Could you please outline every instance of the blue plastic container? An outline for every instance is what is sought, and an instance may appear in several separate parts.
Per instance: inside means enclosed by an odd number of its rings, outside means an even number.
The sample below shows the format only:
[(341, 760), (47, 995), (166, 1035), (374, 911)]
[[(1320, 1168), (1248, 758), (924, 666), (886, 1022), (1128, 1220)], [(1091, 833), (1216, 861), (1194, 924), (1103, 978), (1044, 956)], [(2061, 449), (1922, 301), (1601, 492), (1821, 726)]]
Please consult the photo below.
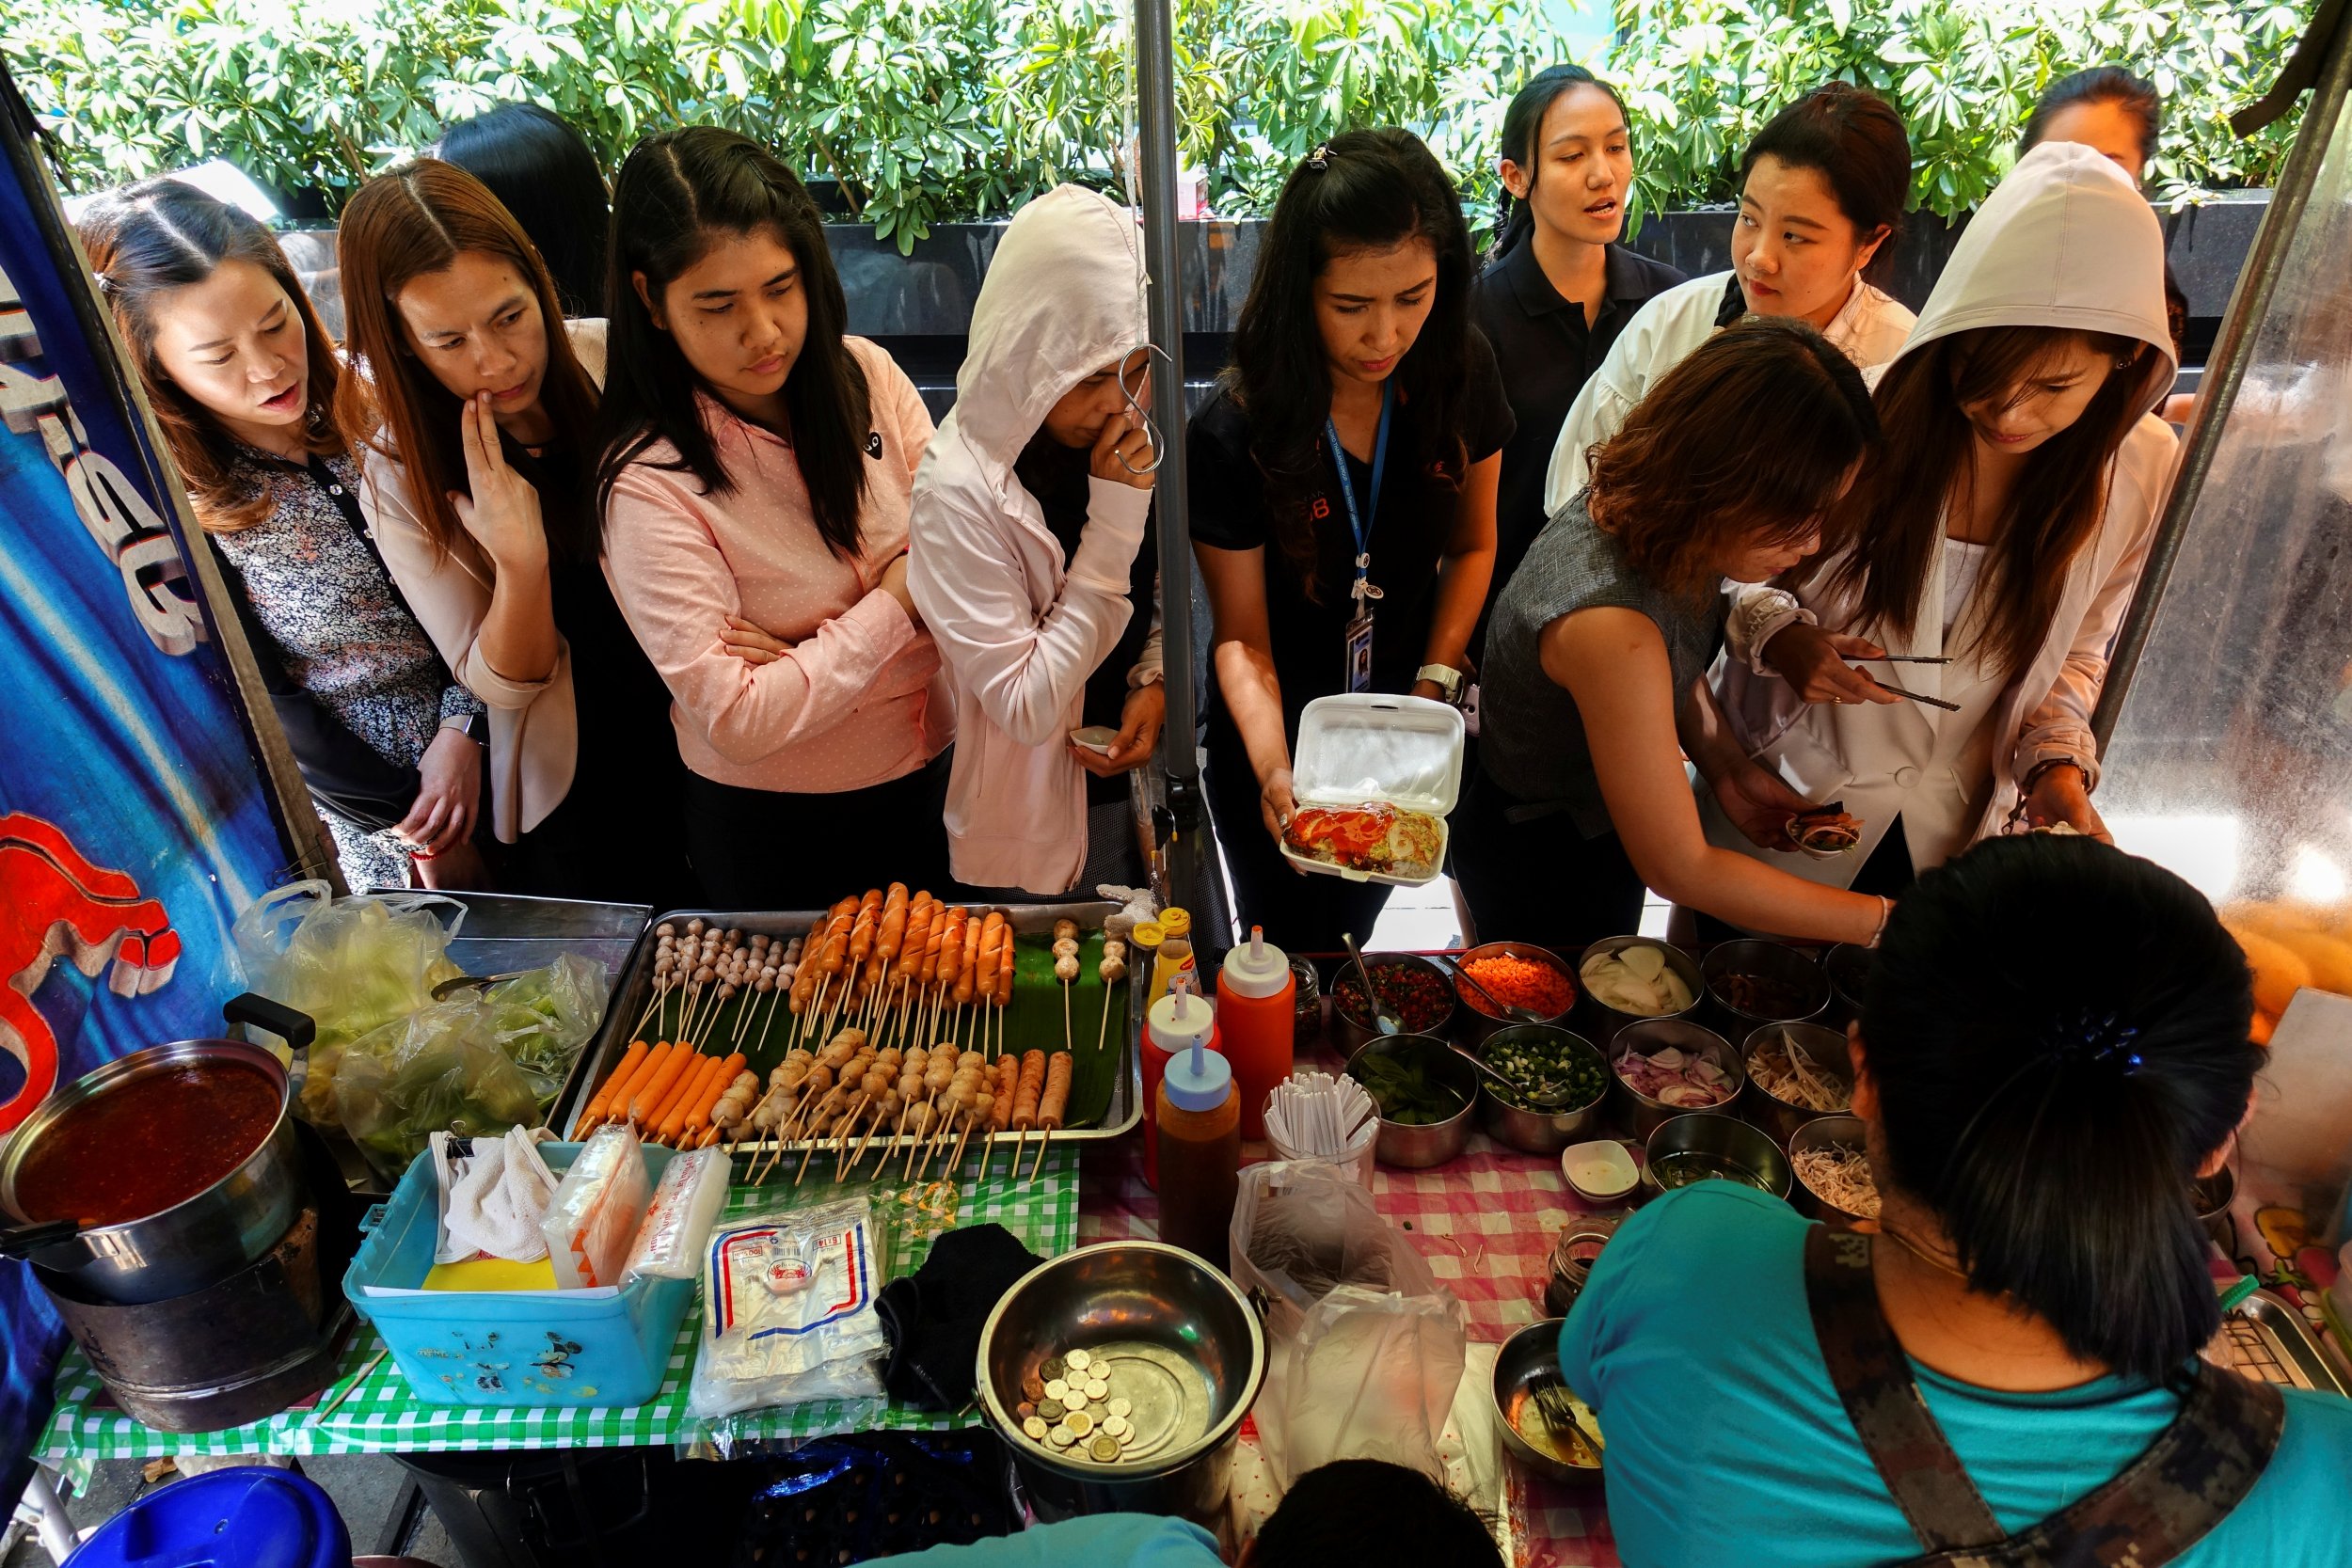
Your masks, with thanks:
[[(432, 1266), (437, 1228), (437, 1180), (429, 1151), (412, 1163), (345, 1274), (344, 1292), (355, 1307), (374, 1325), (418, 1398), (425, 1402), (512, 1407), (625, 1407), (649, 1402), (664, 1385), (678, 1330), (696, 1294), (697, 1280), (639, 1280), (624, 1286), (617, 1295), (570, 1299), (576, 1292), (519, 1294), (439, 1292), (396, 1297), (370, 1296), (368, 1284), (415, 1291)], [(547, 1144), (540, 1150), (551, 1169), (561, 1174), (580, 1152), (580, 1144)], [(651, 1146), (644, 1149), (648, 1176), (657, 1185), (673, 1151)]]
[(349, 1568), (353, 1551), (346, 1528), (326, 1494), (313, 1482), (286, 1469), (242, 1465), (183, 1479), (134, 1501), (101, 1527), (67, 1560), (69, 1568)]

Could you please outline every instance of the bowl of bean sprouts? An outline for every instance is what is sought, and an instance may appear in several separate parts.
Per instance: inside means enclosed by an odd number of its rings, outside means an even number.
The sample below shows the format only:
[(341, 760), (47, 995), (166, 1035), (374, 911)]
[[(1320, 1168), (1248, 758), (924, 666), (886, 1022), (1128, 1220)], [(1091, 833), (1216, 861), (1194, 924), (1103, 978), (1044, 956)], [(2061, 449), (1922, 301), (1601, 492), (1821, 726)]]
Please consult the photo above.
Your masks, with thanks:
[(1750, 1116), (1785, 1147), (1803, 1124), (1822, 1116), (1850, 1112), (1852, 1076), (1848, 1038), (1842, 1032), (1812, 1024), (1791, 1022), (1765, 1024), (1747, 1035), (1742, 1053), (1748, 1078), (1755, 1091), (1749, 1101)]
[(1817, 1117), (1798, 1129), (1788, 1140), (1788, 1161), (1796, 1178), (1789, 1198), (1798, 1211), (1826, 1223), (1832, 1229), (1851, 1229), (1858, 1220), (1877, 1220), (1881, 1204), (1865, 1141), (1864, 1123), (1851, 1114)]

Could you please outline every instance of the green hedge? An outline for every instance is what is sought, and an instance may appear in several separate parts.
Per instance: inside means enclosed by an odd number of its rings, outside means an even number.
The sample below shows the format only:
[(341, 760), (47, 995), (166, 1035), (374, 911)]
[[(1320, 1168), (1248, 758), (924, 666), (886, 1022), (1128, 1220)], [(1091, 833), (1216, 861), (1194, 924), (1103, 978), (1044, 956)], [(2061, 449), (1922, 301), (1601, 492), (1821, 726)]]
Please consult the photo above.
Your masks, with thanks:
[[(775, 145), (812, 177), (836, 178), (850, 211), (906, 249), (935, 222), (1000, 214), (1058, 179), (1118, 184), (1113, 150), (1131, 135), (1126, 6), (1096, 0), (614, 0), (580, 8), (538, 0), (7, 0), (0, 49), (38, 110), (58, 118), (61, 177), (81, 191), (218, 155), (281, 189), (320, 191), (331, 210), (372, 172), (434, 138), (439, 125), (503, 99), (534, 98), (580, 125), (610, 162), (647, 131), (691, 120), (727, 124)], [(2293, 127), (2238, 145), (2221, 121), (2263, 88), (2312, 3), (2153, 7), (2136, 0), (1615, 0), (1619, 48), (1600, 66), (1629, 88), (1646, 208), (1721, 198), (1729, 155), (1777, 103), (1831, 74), (1864, 80), (1891, 93), (1913, 124), (1922, 203), (1947, 215), (1970, 208), (1998, 177), (2024, 110), (2049, 76), (2083, 63), (2118, 59), (2153, 73), (2175, 99), (2160, 174), (2173, 191), (2265, 182)], [(1341, 125), (1402, 122), (1421, 130), (1483, 203), (1502, 102), (1526, 74), (1564, 54), (1539, 0), (1214, 0), (1177, 7), (1182, 144), (1221, 214), (1263, 212), (1295, 160)]]

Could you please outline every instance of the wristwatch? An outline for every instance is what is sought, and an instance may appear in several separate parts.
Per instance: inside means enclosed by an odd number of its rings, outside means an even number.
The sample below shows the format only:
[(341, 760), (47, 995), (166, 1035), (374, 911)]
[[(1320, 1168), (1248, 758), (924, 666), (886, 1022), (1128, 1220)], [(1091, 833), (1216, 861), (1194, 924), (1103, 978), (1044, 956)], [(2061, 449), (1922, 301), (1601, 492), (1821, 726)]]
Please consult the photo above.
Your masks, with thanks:
[(450, 716), (444, 719), (439, 727), (443, 729), (453, 729), (469, 739), (479, 739), (476, 730), (480, 715), (476, 713), (464, 713)]
[(1439, 687), (1449, 704), (1458, 706), (1462, 701), (1465, 689), (1465, 681), (1462, 672), (1448, 666), (1428, 663), (1419, 668), (1415, 674), (1416, 682), (1425, 680)]

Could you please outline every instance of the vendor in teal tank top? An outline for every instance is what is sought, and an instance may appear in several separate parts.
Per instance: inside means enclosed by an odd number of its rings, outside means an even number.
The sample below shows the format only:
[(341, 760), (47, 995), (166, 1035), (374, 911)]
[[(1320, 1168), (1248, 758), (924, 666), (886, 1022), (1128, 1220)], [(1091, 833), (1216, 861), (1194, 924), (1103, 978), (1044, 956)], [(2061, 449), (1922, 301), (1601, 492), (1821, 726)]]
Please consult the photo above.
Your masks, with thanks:
[(1695, 760), (1729, 816), (1758, 839), (1787, 842), (1786, 825), (1810, 804), (1748, 759), (1727, 732), (1703, 680), (1723, 639), (1723, 581), (1768, 581), (1816, 552), (1821, 515), (1843, 492), (1879, 432), (1867, 388), (1851, 362), (1808, 325), (1783, 318), (1752, 317), (1714, 336), (1661, 378), (1594, 458), (1592, 483), (1551, 517), (1496, 604), (1482, 679), (1480, 768), (1454, 821), (1454, 866), (1478, 929), (1573, 954), (1595, 939), (1637, 930), (1645, 886), (1680, 904), (1788, 936), (1866, 943), (1875, 940), (1892, 906), (1883, 898), (1819, 886), (1706, 841), (1683, 767)]
[(1622, 1226), (1595, 1262), (1560, 1338), (1565, 1378), (1596, 1413), (1605, 1444), (1608, 1518), (1626, 1568), (1819, 1568), (1962, 1560), (1993, 1568), (2067, 1562), (2186, 1568), (2342, 1568), (2352, 1560), (2344, 1502), (2352, 1464), (2352, 1401), (2264, 1383), (2200, 1357), (2222, 1323), (2209, 1245), (2188, 1196), (2193, 1180), (2230, 1164), (2265, 1053), (2249, 1042), (2251, 992), (2244, 957), (2203, 896), (2174, 874), (2080, 835), (1990, 839), (1919, 878), (1890, 922), (1852, 1033), (1852, 1101), (1875, 1199), (1875, 1234), (1835, 1237), (1766, 1193), (1710, 1180), (1665, 1195)]

